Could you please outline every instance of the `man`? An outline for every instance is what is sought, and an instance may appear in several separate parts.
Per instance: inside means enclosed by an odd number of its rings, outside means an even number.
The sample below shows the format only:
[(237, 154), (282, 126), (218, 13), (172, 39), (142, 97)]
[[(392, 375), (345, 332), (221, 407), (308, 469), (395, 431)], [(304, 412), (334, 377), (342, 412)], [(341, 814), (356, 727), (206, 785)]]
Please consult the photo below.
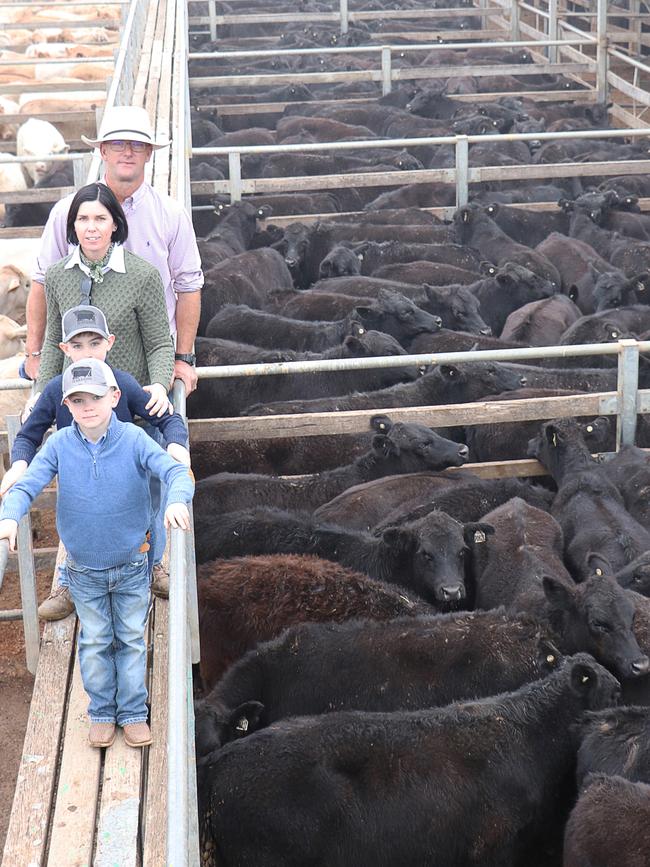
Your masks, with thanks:
[[(104, 182), (117, 197), (126, 215), (130, 233), (124, 247), (147, 260), (159, 270), (164, 284), (171, 332), (175, 335), (176, 349), (174, 377), (183, 380), (188, 394), (197, 387), (197, 378), (194, 365), (193, 345), (200, 316), (200, 289), (204, 283), (199, 254), (190, 218), (182, 206), (169, 197), (158, 193), (144, 179), (146, 163), (150, 161), (153, 151), (170, 145), (170, 139), (156, 139), (146, 110), (133, 106), (122, 106), (107, 109), (103, 117), (97, 139), (82, 138), (85, 143), (98, 148), (104, 163)], [(57, 203), (53, 208), (46, 224), (27, 302), (26, 372), (33, 380), (37, 377), (46, 324), (45, 272), (50, 265), (67, 255), (71, 249), (66, 240), (65, 226), (72, 194)]]

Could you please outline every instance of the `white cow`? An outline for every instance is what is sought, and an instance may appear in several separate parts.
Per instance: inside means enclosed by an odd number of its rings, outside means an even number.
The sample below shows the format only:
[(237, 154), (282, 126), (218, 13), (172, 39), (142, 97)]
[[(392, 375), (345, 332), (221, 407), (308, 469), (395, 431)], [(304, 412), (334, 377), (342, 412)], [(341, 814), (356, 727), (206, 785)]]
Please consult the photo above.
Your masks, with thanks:
[[(0, 122), (3, 114), (19, 114), (19, 107), (18, 103), (9, 98), (4, 96), (0, 96)], [(0, 140), (9, 141), (15, 140), (18, 125), (14, 123), (0, 123)]]
[(28, 174), (34, 184), (48, 176), (57, 164), (47, 159), (48, 155), (65, 153), (70, 149), (60, 132), (49, 122), (34, 118), (31, 118), (19, 127), (17, 135), (17, 154), (23, 156), (35, 156), (41, 158), (36, 162), (25, 164)]
[(0, 313), (10, 317), (17, 322), (25, 323), (25, 314), (26, 302), (31, 283), (29, 274), (12, 264), (0, 265)]

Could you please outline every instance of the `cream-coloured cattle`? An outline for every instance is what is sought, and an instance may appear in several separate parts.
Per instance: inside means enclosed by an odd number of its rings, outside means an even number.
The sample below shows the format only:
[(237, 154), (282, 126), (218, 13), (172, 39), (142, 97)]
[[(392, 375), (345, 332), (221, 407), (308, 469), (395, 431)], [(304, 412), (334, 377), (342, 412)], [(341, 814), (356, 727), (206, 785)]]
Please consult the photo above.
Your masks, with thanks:
[(28, 46), (25, 51), (25, 58), (51, 59), (68, 58), (97, 57), (103, 57), (112, 58), (113, 48), (109, 45), (82, 45), (66, 42), (49, 43), (45, 42), (39, 42)]
[(69, 81), (73, 80), (81, 82), (90, 81), (104, 82), (113, 72), (113, 62), (109, 61), (97, 63), (81, 64), (71, 59), (71, 63), (60, 63), (54, 64), (42, 63), (35, 65), (35, 81), (61, 81), (64, 77)]
[[(24, 173), (20, 164), (14, 163), (0, 163), (0, 192), (18, 192), (28, 189), (28, 185)], [(5, 214), (5, 207), (3, 203), (0, 203), (0, 222), (4, 220)]]
[[(6, 416), (20, 414), (31, 393), (31, 383), (25, 379), (25, 388), (14, 390), (0, 390), (0, 428), (6, 430)], [(19, 378), (19, 368), (25, 358), (24, 353), (19, 353), (10, 357), (0, 360), (0, 380)]]
[(0, 359), (5, 359), (20, 353), (24, 353), (24, 340), (26, 336), (27, 328), (26, 324), (19, 324), (9, 317), (4, 315), (0, 315)]
[(26, 302), (31, 283), (29, 271), (25, 272), (13, 264), (0, 265), (0, 313), (11, 318), (20, 324), (25, 323), (25, 314)]
[(70, 149), (60, 132), (49, 122), (34, 118), (31, 118), (19, 127), (17, 135), (17, 154), (21, 156), (32, 156), (39, 157), (39, 161), (26, 163), (26, 169), (33, 183), (42, 180), (52, 172), (57, 164), (46, 158), (51, 155), (65, 153)]

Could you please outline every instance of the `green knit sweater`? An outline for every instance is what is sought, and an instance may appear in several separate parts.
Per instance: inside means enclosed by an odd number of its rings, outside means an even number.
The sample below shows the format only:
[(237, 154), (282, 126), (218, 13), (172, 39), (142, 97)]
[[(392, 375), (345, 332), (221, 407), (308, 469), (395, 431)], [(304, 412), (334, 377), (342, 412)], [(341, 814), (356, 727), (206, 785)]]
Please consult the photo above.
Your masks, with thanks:
[[(104, 311), (110, 331), (116, 335), (116, 341), (107, 358), (112, 367), (129, 372), (142, 385), (160, 383), (169, 388), (174, 366), (174, 349), (171, 337), (162, 281), (157, 270), (143, 258), (124, 250), (126, 274), (108, 270), (104, 275), (103, 283), (92, 285), (90, 303)], [(81, 302), (81, 281), (85, 276), (78, 266), (65, 270), (69, 255), (46, 270), (45, 289), (47, 304), (47, 323), (36, 390), (40, 392), (51, 378), (59, 374), (68, 363), (58, 345), (62, 338), (61, 318), (63, 313)]]

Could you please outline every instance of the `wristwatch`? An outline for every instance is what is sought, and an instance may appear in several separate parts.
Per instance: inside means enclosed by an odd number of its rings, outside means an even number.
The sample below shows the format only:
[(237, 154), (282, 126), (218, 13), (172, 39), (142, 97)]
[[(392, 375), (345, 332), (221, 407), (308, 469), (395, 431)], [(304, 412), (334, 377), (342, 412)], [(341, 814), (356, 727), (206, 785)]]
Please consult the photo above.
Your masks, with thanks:
[(196, 366), (196, 355), (192, 353), (175, 353), (175, 360), (179, 360), (184, 362), (192, 366)]

